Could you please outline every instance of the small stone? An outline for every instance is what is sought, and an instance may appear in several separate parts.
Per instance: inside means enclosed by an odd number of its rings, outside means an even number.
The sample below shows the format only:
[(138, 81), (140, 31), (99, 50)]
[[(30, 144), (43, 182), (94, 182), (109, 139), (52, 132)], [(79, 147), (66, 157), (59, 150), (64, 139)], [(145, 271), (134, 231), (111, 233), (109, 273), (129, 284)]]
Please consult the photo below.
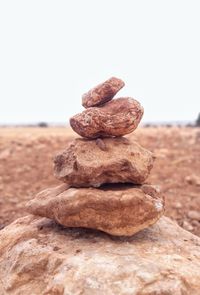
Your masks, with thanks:
[(100, 138), (99, 137), (96, 141), (97, 146), (103, 151), (106, 151), (107, 149), (104, 141)]
[(200, 177), (194, 174), (193, 175), (187, 176), (185, 179), (186, 182), (191, 185), (200, 186)]
[(5, 160), (9, 158), (11, 154), (11, 150), (7, 148), (8, 149), (3, 149), (5, 150), (0, 151), (0, 160)]
[(194, 210), (190, 210), (187, 215), (188, 215), (189, 218), (192, 219), (200, 221), (200, 212)]
[(194, 228), (193, 227), (188, 221), (184, 220), (183, 223), (183, 228), (189, 231), (192, 231)]
[(73, 130), (78, 134), (83, 137), (88, 138), (109, 137), (114, 136), (122, 136), (130, 133), (136, 129), (143, 115), (143, 108), (140, 103), (132, 98), (119, 98), (111, 101), (107, 103), (100, 107), (93, 107), (86, 110), (81, 113), (74, 116), (70, 119), (70, 124)]
[(114, 77), (113, 77), (98, 85), (82, 96), (82, 105), (86, 108), (97, 106), (101, 105), (111, 100), (115, 95), (125, 84), (122, 80)]
[(164, 202), (161, 194), (157, 193), (155, 189), (149, 185), (142, 186), (124, 185), (107, 185), (98, 189), (94, 188), (71, 188), (66, 190), (64, 186), (59, 187), (43, 191), (27, 204), (27, 210), (32, 214), (50, 218), (63, 225), (69, 227), (82, 227), (95, 229), (103, 231), (112, 235), (121, 236), (130, 236), (143, 229), (148, 227), (156, 222), (160, 218), (164, 211)]
[(144, 182), (148, 176), (153, 166), (154, 158), (151, 152), (143, 148), (131, 139), (121, 137), (119, 138), (105, 138), (102, 140), (96, 140), (76, 139), (62, 152), (55, 157), (54, 164), (54, 168), (55, 176), (60, 180), (67, 183), (69, 186), (82, 187), (87, 187), (91, 186), (98, 187), (105, 183), (131, 183), (140, 184)]
[(195, 219), (191, 220), (191, 224), (195, 227), (199, 227), (200, 226), (200, 222), (197, 220), (193, 220)]
[(182, 208), (182, 204), (179, 202), (175, 202), (173, 205), (174, 208), (177, 209), (181, 209)]

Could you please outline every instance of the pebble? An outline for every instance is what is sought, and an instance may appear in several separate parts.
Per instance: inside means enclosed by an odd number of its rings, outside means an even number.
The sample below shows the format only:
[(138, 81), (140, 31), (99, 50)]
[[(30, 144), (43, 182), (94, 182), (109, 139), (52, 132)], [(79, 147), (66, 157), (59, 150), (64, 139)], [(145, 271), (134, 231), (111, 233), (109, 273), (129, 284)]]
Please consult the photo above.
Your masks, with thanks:
[(194, 175), (187, 176), (185, 179), (186, 182), (191, 185), (200, 186), (200, 177), (196, 176), (198, 175), (192, 174)]
[(179, 202), (175, 202), (173, 205), (173, 206), (175, 209), (179, 209), (182, 208), (182, 204)]
[(183, 228), (189, 231), (192, 231), (194, 228), (193, 227), (188, 221), (184, 220), (183, 223)]
[(187, 215), (190, 219), (196, 220), (200, 221), (200, 212), (194, 210), (190, 210)]
[(11, 150), (9, 149), (4, 149), (4, 150), (0, 152), (0, 160), (4, 160), (8, 158), (10, 156), (11, 152)]

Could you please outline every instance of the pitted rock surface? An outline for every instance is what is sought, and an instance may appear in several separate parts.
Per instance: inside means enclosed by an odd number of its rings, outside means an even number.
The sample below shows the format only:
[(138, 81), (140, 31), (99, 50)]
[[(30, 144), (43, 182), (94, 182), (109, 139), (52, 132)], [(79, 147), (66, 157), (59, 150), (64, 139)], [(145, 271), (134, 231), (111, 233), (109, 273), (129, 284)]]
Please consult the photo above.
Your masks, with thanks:
[(105, 183), (129, 183), (140, 184), (144, 182), (148, 176), (153, 166), (154, 158), (153, 154), (149, 151), (143, 148), (131, 139), (121, 137), (119, 138), (107, 138), (94, 140), (76, 139), (62, 152), (55, 157), (54, 166), (55, 176), (60, 180), (69, 184), (69, 186), (82, 187), (94, 186), (97, 187)]
[(82, 96), (82, 105), (86, 108), (97, 106), (101, 105), (111, 100), (115, 95), (125, 84), (122, 80), (115, 77), (113, 77), (98, 85), (86, 93)]
[(58, 187), (42, 191), (32, 200), (27, 205), (27, 210), (32, 214), (53, 219), (62, 225), (69, 227), (81, 227), (101, 230), (110, 234), (120, 236), (130, 236), (156, 222), (161, 216), (164, 210), (164, 202), (162, 196), (150, 185), (139, 186), (127, 185), (110, 185), (104, 186), (98, 189), (94, 188), (70, 188), (66, 190), (62, 184), (63, 191)]
[(74, 116), (70, 119), (70, 124), (73, 130), (78, 134), (83, 137), (90, 138), (107, 137), (116, 136), (122, 136), (130, 133), (134, 131), (137, 127), (143, 115), (143, 108), (138, 101), (132, 98), (126, 97), (128, 98), (118, 98), (107, 103), (99, 107), (92, 107), (87, 109), (81, 113)]
[(0, 294), (17, 295), (25, 295), (29, 294), (40, 295), (59, 295), (68, 294), (79, 295), (102, 294), (111, 295), (115, 294), (126, 295), (146, 295), (159, 294), (178, 295), (182, 294), (189, 295), (199, 295), (200, 285), (200, 239), (183, 229), (166, 217), (162, 217), (156, 224), (128, 238), (114, 237), (95, 230), (73, 229), (63, 227), (46, 218), (38, 218), (30, 215), (17, 220), (0, 231)]

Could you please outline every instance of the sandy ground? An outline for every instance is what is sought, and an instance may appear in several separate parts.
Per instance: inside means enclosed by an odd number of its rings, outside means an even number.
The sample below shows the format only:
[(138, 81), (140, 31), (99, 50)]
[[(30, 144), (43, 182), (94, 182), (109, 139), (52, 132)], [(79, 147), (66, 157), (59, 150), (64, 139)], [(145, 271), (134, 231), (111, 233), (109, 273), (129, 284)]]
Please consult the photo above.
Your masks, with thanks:
[[(0, 128), (0, 229), (19, 217), (25, 215), (25, 203), (35, 195), (39, 191), (45, 188), (61, 183), (53, 177), (53, 157), (59, 151), (65, 148), (68, 142), (76, 136), (70, 129), (64, 128)], [(141, 145), (151, 150), (157, 157), (155, 164), (150, 176), (147, 181), (159, 186), (166, 199), (166, 215), (177, 221), (179, 225), (192, 232), (200, 236), (200, 220), (199, 216), (200, 212), (200, 128), (183, 128), (173, 127), (169, 128), (161, 127), (140, 128), (130, 136), (134, 137)]]

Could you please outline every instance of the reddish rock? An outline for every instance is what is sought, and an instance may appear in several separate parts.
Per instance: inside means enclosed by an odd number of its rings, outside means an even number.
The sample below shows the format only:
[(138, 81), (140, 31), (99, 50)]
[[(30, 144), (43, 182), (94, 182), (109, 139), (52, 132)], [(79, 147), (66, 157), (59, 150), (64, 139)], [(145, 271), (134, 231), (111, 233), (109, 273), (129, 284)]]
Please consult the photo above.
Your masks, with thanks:
[(187, 176), (185, 179), (187, 183), (191, 185), (200, 186), (200, 177), (194, 174), (193, 175)]
[(131, 139), (121, 137), (119, 138), (106, 138), (99, 140), (76, 139), (62, 152), (56, 156), (54, 161), (55, 163), (54, 167), (55, 175), (61, 181), (66, 182), (69, 186), (80, 187), (86, 187), (93, 186), (98, 187), (105, 183), (131, 183), (140, 184), (144, 182), (148, 176), (153, 166), (154, 157), (151, 152), (143, 148)]
[(187, 214), (190, 219), (200, 221), (200, 212), (195, 210), (190, 210)]
[(143, 115), (143, 108), (138, 101), (132, 98), (118, 98), (107, 103), (100, 107), (95, 107), (89, 108), (81, 113), (74, 116), (70, 119), (70, 124), (73, 130), (78, 134), (83, 137), (88, 138), (107, 137), (116, 136), (122, 136), (130, 133), (136, 129)]
[(111, 100), (115, 95), (125, 84), (122, 80), (114, 77), (113, 77), (98, 85), (82, 96), (82, 105), (86, 108), (97, 106), (101, 105)]

